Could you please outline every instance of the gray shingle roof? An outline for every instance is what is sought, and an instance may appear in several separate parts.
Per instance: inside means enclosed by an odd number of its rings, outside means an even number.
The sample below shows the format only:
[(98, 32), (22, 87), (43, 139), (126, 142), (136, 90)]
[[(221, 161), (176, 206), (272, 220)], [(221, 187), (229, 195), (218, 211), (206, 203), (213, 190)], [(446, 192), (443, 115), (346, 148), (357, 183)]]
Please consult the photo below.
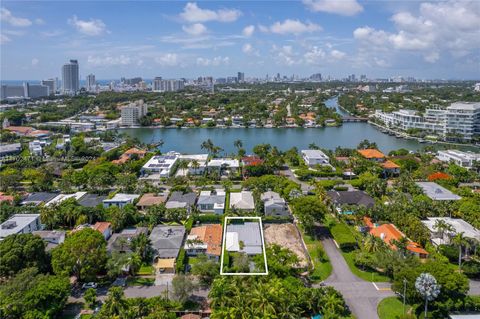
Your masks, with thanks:
[(160, 258), (177, 258), (179, 251), (182, 246), (185, 233), (185, 226), (171, 226), (159, 225), (154, 228), (151, 233), (149, 237), (151, 241), (153, 247), (156, 252), (156, 256)]
[(103, 200), (107, 198), (107, 196), (98, 195), (94, 194), (86, 194), (78, 201), (79, 205), (86, 207), (95, 207), (100, 204), (102, 204)]
[(172, 192), (168, 201), (169, 202), (182, 202), (187, 203), (187, 205), (191, 206), (195, 205), (196, 198), (196, 194), (192, 192), (183, 194), (182, 192), (176, 191), (174, 192)]
[(48, 202), (54, 198), (58, 195), (58, 193), (40, 192), (35, 192), (30, 194), (20, 203), (23, 205), (29, 204), (33, 204), (37, 205), (43, 202), (44, 203)]
[(375, 203), (374, 199), (363, 191), (328, 191), (327, 194), (332, 200), (335, 204), (340, 205), (362, 205), (368, 208), (373, 207)]

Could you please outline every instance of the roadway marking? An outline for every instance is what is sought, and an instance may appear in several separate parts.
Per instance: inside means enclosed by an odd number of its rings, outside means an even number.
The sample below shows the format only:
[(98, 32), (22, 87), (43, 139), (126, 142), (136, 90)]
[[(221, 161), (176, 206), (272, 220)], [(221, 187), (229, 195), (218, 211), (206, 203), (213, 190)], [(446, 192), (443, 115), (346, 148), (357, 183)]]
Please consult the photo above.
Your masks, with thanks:
[(379, 288), (376, 284), (375, 282), (372, 282), (373, 285), (377, 291), (391, 291), (391, 288)]

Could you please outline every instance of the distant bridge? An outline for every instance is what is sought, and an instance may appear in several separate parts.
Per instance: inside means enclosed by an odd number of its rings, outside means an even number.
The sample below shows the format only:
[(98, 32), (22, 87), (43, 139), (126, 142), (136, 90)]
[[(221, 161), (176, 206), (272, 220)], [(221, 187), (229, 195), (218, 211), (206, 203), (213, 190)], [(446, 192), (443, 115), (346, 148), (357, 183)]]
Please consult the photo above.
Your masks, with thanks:
[(349, 122), (368, 122), (368, 118), (364, 117), (347, 116), (343, 116), (342, 119), (344, 123)]

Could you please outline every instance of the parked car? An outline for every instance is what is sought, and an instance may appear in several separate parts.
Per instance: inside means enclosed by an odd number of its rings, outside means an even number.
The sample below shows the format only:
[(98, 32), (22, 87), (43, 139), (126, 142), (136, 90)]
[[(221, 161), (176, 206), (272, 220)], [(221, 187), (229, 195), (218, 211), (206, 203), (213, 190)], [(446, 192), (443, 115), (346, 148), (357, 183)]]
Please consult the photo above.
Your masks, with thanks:
[(87, 282), (89, 283), (85, 283), (82, 285), (82, 289), (97, 288), (98, 284), (97, 286), (97, 283), (93, 282)]

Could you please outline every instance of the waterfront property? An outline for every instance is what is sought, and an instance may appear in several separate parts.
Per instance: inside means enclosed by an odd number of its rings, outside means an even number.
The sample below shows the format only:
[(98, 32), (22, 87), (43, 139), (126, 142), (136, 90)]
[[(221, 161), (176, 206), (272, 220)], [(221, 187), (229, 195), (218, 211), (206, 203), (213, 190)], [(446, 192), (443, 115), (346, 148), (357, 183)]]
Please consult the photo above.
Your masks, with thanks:
[(422, 189), (425, 194), (426, 195), (433, 200), (442, 201), (450, 201), (459, 200), (462, 198), (443, 187), (433, 182), (416, 182), (417, 185), (422, 188)]
[(153, 178), (158, 174), (158, 178), (166, 178), (170, 177), (173, 173), (174, 169), (173, 169), (175, 165), (179, 159), (178, 153), (171, 152), (164, 155), (154, 156), (148, 160), (142, 168), (142, 173), (149, 175), (154, 175)]
[(442, 150), (437, 152), (437, 158), (441, 161), (449, 163), (453, 162), (457, 165), (468, 169), (472, 169), (472, 168), (477, 161), (480, 162), (480, 154), (471, 152), (465, 152), (457, 150)]
[(304, 160), (306, 165), (311, 167), (317, 165), (329, 165), (329, 158), (325, 153), (320, 150), (302, 150), (301, 152), (303, 160)]

